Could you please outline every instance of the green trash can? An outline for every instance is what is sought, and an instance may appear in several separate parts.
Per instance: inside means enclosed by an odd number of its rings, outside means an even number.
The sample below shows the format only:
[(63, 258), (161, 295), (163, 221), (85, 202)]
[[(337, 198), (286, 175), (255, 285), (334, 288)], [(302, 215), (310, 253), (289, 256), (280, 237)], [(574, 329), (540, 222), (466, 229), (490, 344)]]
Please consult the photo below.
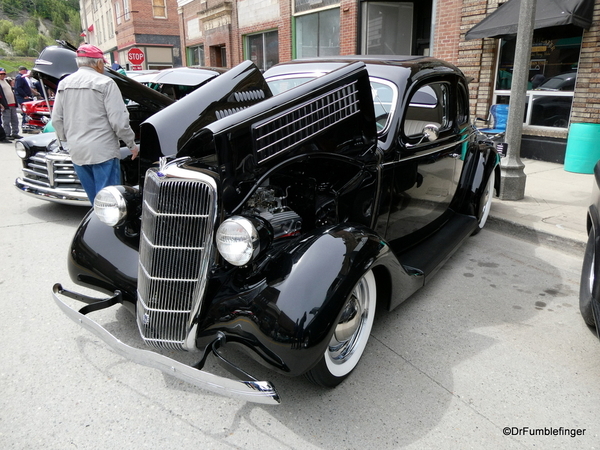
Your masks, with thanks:
[(595, 165), (600, 158), (600, 124), (590, 123), (572, 123), (569, 130), (564, 165), (564, 170), (575, 173), (592, 174)]

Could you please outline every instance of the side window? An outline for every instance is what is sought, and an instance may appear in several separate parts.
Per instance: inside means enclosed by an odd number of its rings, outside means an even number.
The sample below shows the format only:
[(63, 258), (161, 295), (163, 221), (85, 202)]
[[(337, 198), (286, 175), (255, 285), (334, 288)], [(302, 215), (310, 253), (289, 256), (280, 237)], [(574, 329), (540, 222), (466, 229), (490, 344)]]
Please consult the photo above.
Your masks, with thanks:
[(443, 82), (438, 82), (422, 85), (411, 97), (404, 119), (403, 131), (406, 136), (411, 137), (417, 137), (421, 135), (425, 126), (429, 124), (433, 124), (439, 127), (440, 132), (448, 129), (451, 125), (449, 117), (449, 102), (450, 84)]

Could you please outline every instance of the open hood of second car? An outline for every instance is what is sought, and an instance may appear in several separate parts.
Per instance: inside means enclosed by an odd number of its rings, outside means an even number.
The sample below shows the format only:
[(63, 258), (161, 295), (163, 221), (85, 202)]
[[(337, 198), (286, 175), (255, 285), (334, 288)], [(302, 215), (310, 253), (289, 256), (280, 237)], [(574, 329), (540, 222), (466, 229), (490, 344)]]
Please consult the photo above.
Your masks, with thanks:
[[(67, 44), (64, 43), (47, 47), (41, 52), (32, 70), (33, 77), (39, 79), (48, 88), (55, 90), (60, 80), (78, 70), (75, 50)], [(119, 74), (111, 69), (107, 68), (104, 73), (116, 82), (124, 98), (131, 100), (143, 106), (150, 112), (155, 113), (172, 104), (173, 100), (136, 81), (132, 78)]]

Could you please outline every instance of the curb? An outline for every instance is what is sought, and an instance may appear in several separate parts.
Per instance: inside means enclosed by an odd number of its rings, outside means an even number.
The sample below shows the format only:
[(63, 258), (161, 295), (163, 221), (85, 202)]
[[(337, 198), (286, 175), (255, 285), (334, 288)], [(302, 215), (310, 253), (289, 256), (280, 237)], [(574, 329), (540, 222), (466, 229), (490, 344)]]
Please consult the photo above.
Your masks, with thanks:
[(565, 237), (539, 230), (533, 228), (504, 218), (489, 216), (485, 227), (493, 231), (529, 242), (533, 244), (545, 246), (559, 251), (567, 253), (573, 256), (582, 257), (585, 251), (586, 242), (581, 240)]

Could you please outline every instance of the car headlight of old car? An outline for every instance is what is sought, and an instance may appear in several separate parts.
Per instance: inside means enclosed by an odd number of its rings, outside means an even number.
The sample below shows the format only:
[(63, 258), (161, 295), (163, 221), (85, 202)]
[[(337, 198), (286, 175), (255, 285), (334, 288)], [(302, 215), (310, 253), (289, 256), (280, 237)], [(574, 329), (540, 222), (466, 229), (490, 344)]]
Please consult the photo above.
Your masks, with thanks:
[(108, 186), (98, 192), (94, 200), (94, 211), (100, 221), (110, 226), (118, 226), (124, 223), (127, 217), (127, 200), (133, 193), (133, 188), (122, 186)]
[(30, 150), (28, 146), (20, 140), (15, 142), (15, 149), (18, 156), (22, 159), (26, 159), (30, 157)]
[(235, 266), (243, 266), (249, 262), (265, 249), (267, 248), (271, 241), (272, 237), (272, 231), (267, 222), (257, 217), (252, 217), (232, 216), (221, 223), (216, 234), (216, 243), (218, 251), (226, 261)]

